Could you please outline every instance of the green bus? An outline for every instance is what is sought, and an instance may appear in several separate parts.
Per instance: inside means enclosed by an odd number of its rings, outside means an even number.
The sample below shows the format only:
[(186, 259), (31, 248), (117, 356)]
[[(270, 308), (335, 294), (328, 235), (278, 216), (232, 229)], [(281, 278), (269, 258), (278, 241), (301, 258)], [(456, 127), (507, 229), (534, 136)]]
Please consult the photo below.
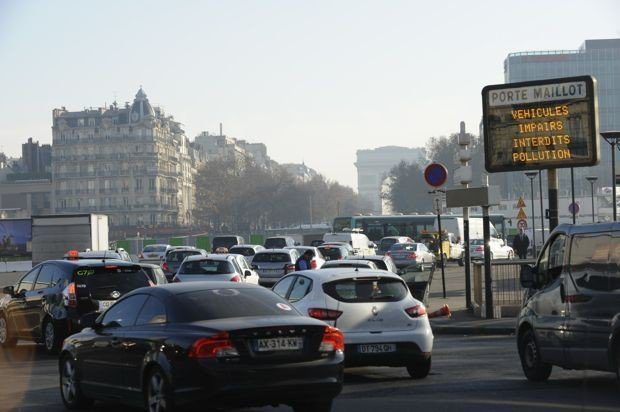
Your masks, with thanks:
[[(436, 219), (436, 215), (430, 214), (424, 215), (398, 215), (356, 216), (336, 217), (333, 222), (333, 232), (341, 232), (346, 229), (361, 229), (364, 234), (371, 240), (377, 242), (382, 238), (388, 236), (408, 236), (417, 241), (422, 233), (437, 230)], [(491, 228), (491, 235), (501, 237), (505, 239), (507, 229), (504, 215), (498, 214), (490, 214), (489, 218), (495, 229)], [(455, 236), (459, 236), (458, 230), (459, 224), (456, 222), (463, 219), (461, 215), (450, 215), (441, 215), (442, 223), (442, 229), (455, 232)], [(481, 233), (475, 235), (470, 232), (470, 238), (482, 237)], [(483, 216), (479, 215), (470, 215), (470, 218), (481, 218)]]

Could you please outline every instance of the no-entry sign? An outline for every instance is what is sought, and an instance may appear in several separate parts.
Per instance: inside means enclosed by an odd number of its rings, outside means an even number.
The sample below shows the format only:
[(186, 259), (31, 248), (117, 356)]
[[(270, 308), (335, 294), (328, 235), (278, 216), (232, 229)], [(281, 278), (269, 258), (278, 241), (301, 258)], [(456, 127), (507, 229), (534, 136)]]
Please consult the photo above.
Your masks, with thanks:
[(424, 176), (426, 183), (435, 188), (443, 186), (446, 182), (448, 177), (448, 172), (445, 166), (439, 163), (432, 163), (425, 167)]

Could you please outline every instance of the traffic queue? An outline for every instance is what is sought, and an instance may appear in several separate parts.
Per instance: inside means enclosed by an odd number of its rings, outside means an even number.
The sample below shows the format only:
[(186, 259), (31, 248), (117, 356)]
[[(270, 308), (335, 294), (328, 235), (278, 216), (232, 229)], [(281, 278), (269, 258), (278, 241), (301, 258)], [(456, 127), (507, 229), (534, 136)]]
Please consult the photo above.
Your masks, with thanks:
[(288, 404), (296, 411), (329, 411), (343, 384), (345, 366), (382, 366), (405, 367), (412, 379), (424, 378), (430, 373), (433, 336), (424, 304), (414, 297), (389, 256), (375, 256), (369, 241), (361, 254), (348, 242), (328, 241), (318, 246), (302, 246), (285, 238), (268, 240), (264, 246), (246, 244), (235, 235), (236, 244), (213, 244), (212, 254), (198, 248), (169, 246), (145, 247), (138, 263), (125, 260), (119, 251), (85, 252), (70, 251), (62, 259), (40, 262), (14, 285), (3, 288), (5, 295), (0, 301), (0, 343), (4, 349), (15, 346), (20, 339), (42, 343), (47, 352), (59, 358), (60, 394), (67, 409), (87, 408), (98, 400), (117, 402), (145, 408), (150, 411), (168, 411), (182, 405), (208, 402), (210, 406), (251, 406)]

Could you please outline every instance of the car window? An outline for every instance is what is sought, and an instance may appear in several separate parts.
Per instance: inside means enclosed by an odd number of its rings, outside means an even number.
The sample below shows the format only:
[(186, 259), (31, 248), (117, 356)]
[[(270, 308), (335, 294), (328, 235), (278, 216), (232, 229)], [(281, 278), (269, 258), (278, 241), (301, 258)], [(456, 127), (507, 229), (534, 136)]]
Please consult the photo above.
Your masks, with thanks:
[(239, 255), (246, 256), (252, 256), (255, 254), (255, 250), (253, 248), (247, 247), (233, 247), (230, 249), (230, 253), (241, 254)]
[[(263, 252), (255, 255), (252, 262), (255, 263), (291, 263), (292, 259), (288, 253), (277, 253)], [(291, 255), (292, 253), (295, 251), (291, 251)]]
[(167, 319), (166, 309), (163, 303), (158, 299), (152, 296), (147, 299), (139, 313), (135, 322), (135, 326), (141, 325), (166, 323)]
[(333, 260), (338, 260), (344, 257), (346, 254), (343, 249), (344, 248), (338, 247), (332, 247), (326, 246), (328, 247), (321, 247), (320, 250), (324, 257), (326, 261)]
[(405, 298), (408, 292), (407, 286), (400, 279), (384, 278), (353, 278), (349, 279), (344, 279), (323, 284), (323, 289), (326, 294), (335, 299), (343, 302), (356, 303), (382, 301), (399, 301)]
[(51, 286), (53, 287), (62, 284), (66, 285), (69, 281), (70, 276), (71, 278), (71, 273), (62, 269), (62, 268), (56, 265), (51, 265), (50, 271), (52, 275), (51, 280)]
[(50, 287), (52, 278), (53, 270), (55, 265), (49, 264), (42, 265), (34, 286), (34, 290), (44, 289)]
[[(240, 274), (243, 273), (243, 270), (242, 270), (240, 265), (237, 259), (235, 258), (233, 258), (231, 262), (235, 270), (235, 272)], [(244, 258), (243, 260), (245, 260)]]
[(237, 257), (236, 260), (241, 269), (241, 273), (246, 270), (250, 270), (250, 268), (246, 260), (242, 257)]
[(273, 292), (282, 297), (282, 298), (286, 298), (286, 296), (293, 282), (296, 278), (296, 276), (288, 276), (279, 281), (273, 288)]
[(311, 289), (312, 283), (311, 279), (307, 278), (304, 276), (298, 276), (293, 285), (293, 287), (288, 298), (289, 302), (295, 302), (300, 300), (304, 297), (309, 293)]
[(608, 291), (620, 289), (620, 278), (618, 271), (620, 260), (620, 237), (613, 237), (608, 233), (603, 234), (589, 235), (575, 235), (572, 240), (570, 262), (570, 270), (577, 286), (599, 291)]
[(211, 275), (228, 274), (236, 272), (235, 268), (231, 262), (223, 260), (203, 259), (205, 260), (198, 260), (186, 262), (182, 265), (179, 271), (179, 275)]
[(392, 245), (397, 242), (397, 239), (389, 238), (391, 239), (383, 239), (380, 241), (379, 250), (381, 251), (385, 251), (389, 250)]
[(286, 240), (283, 238), (270, 238), (265, 241), (264, 247), (268, 249), (281, 248), (287, 246)]
[(167, 280), (163, 271), (160, 267), (158, 267), (153, 269), (153, 273), (156, 278), (158, 284), (163, 284), (167, 283)]
[(79, 295), (83, 293), (96, 300), (109, 300), (111, 293), (115, 291), (122, 295), (138, 288), (150, 286), (149, 279), (138, 265), (130, 265), (124, 264), (118, 266), (114, 265), (98, 266), (93, 268), (86, 266), (79, 267), (74, 271)]
[(19, 293), (26, 291), (30, 291), (33, 286), (37, 276), (42, 266), (37, 266), (32, 270), (25, 275), (20, 281), (17, 288), (16, 287), (16, 292)]
[(110, 307), (105, 313), (101, 323), (106, 327), (119, 327), (117, 326), (125, 327), (134, 325), (136, 319), (141, 307), (142, 307), (148, 296), (143, 294), (137, 294), (124, 299)]
[(554, 238), (551, 244), (548, 244), (545, 250), (540, 257), (538, 265), (538, 273), (545, 276), (545, 284), (550, 284), (561, 274), (563, 265), (566, 239), (566, 235), (560, 234)]
[(200, 254), (200, 252), (198, 251), (177, 251), (169, 254), (167, 258), (168, 263), (169, 262), (174, 262), (181, 263), (186, 257)]

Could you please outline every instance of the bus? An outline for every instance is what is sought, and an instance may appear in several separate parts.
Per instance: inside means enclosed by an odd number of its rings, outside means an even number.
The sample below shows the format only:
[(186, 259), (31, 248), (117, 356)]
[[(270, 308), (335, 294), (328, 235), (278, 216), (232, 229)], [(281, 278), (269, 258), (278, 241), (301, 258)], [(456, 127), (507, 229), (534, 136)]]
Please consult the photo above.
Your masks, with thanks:
[[(407, 236), (418, 241), (423, 233), (432, 232), (438, 230), (436, 215), (427, 214), (425, 215), (402, 215), (352, 216), (336, 217), (333, 222), (333, 232), (341, 232), (346, 229), (360, 229), (372, 241), (376, 242), (387, 236)], [(441, 215), (442, 230), (451, 231), (460, 238), (462, 227), (462, 215)], [(491, 236), (505, 238), (506, 232), (506, 226), (504, 214), (490, 214), (491, 230)], [(470, 238), (482, 238), (482, 233), (472, 234), (471, 229), (472, 225), (470, 222)], [(481, 219), (482, 215), (469, 215), (474, 219)]]

